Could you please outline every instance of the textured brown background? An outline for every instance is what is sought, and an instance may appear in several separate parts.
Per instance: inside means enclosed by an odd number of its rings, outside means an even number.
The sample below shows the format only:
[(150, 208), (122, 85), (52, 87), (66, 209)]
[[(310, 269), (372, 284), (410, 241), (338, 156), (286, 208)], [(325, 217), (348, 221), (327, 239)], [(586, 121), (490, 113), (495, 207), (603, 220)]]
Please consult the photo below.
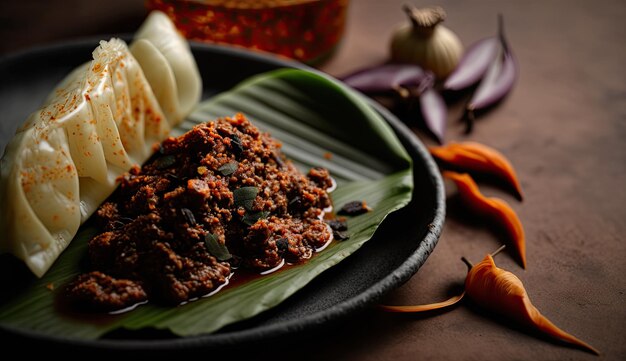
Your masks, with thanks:
[[(278, 353), (287, 359), (395, 360), (463, 359), (468, 360), (621, 360), (626, 359), (626, 244), (626, 50), (626, 3), (622, 1), (432, 1), (448, 10), (446, 25), (456, 31), (465, 45), (495, 32), (497, 12), (504, 14), (508, 37), (521, 65), (519, 83), (505, 102), (479, 120), (471, 136), (463, 135), (462, 126), (454, 120), (458, 114), (452, 113), (447, 139), (471, 139), (496, 147), (508, 156), (518, 171), (526, 197), (522, 204), (500, 189), (480, 184), (485, 194), (501, 197), (510, 202), (523, 221), (527, 236), (528, 270), (523, 272), (507, 253), (496, 258), (498, 265), (520, 276), (536, 306), (555, 323), (601, 350), (601, 358), (536, 337), (464, 304), (449, 312), (416, 317), (381, 313), (373, 308), (342, 321), (325, 339), (308, 341), (303, 353), (292, 347)], [(141, 1), (110, 0), (106, 1), (30, 1), (15, 3), (4, 1), (0, 4), (0, 54), (55, 40), (105, 33), (134, 31), (145, 16)], [(459, 258), (463, 255), (476, 262), (499, 245), (498, 236), (480, 222), (472, 221), (451, 201), (441, 241), (423, 268), (406, 284), (390, 294), (385, 302), (392, 304), (427, 303), (447, 298), (452, 286), (462, 283), (466, 270)], [(353, 0), (349, 13), (347, 32), (339, 52), (320, 69), (336, 75), (386, 60), (387, 46), (393, 27), (404, 20), (400, 1)], [(264, 350), (258, 355), (273, 355), (277, 350)], [(420, 139), (431, 143), (419, 130)]]

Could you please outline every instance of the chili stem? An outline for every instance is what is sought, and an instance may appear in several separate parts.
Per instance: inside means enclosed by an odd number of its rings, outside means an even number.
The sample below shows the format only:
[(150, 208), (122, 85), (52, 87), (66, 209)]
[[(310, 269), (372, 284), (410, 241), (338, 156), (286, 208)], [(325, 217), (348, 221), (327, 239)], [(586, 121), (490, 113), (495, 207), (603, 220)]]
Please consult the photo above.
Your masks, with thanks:
[[(501, 246), (491, 254), (492, 257), (496, 257), (495, 256), (506, 248), (506, 245), (503, 245)], [(470, 269), (474, 266), (473, 265), (467, 258), (463, 257), (461, 257), (461, 260), (467, 265), (468, 269)]]
[(491, 254), (492, 257), (496, 257), (495, 256), (506, 248), (506, 245), (503, 245), (501, 246), (495, 251)]
[(468, 270), (472, 268), (473, 266), (473, 265), (469, 260), (464, 257), (461, 257), (461, 260), (467, 265), (468, 269)]

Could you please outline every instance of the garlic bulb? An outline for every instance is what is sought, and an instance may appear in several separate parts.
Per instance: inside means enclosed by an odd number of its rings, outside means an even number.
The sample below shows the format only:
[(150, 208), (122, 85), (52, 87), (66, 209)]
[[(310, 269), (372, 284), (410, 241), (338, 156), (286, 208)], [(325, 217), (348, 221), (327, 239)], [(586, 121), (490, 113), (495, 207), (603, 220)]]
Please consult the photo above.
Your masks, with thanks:
[(405, 63), (413, 63), (432, 71), (440, 79), (446, 78), (454, 69), (458, 63), (463, 53), (463, 47), (458, 37), (452, 31), (440, 24), (446, 17), (445, 11), (440, 7), (429, 7), (420, 9), (406, 4), (403, 8), (411, 20), (411, 24), (404, 24), (395, 31), (391, 43), (391, 56), (393, 61)]

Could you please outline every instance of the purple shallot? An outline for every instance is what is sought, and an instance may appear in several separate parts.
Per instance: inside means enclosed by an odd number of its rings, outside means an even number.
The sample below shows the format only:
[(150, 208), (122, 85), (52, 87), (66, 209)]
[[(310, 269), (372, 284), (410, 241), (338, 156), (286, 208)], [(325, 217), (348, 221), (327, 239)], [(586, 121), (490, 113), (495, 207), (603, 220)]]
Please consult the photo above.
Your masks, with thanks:
[(420, 67), (416, 65), (402, 64), (384, 64), (359, 70), (347, 76), (341, 78), (342, 81), (353, 88), (367, 94), (378, 93), (383, 93), (395, 91), (403, 97), (409, 97), (408, 89), (418, 87), (428, 78), (430, 73), (425, 71)]
[(496, 57), (500, 46), (500, 40), (496, 37), (488, 37), (475, 43), (466, 51), (459, 64), (454, 71), (446, 80), (443, 86), (445, 90), (459, 91), (467, 88), (475, 84), (481, 80)]
[(490, 66), (472, 97), (466, 106), (466, 118), (468, 122), (468, 132), (471, 131), (476, 112), (487, 109), (501, 101), (512, 89), (517, 79), (518, 71), (518, 65), (515, 57), (512, 52), (504, 35), (502, 15), (499, 18), (499, 33), (498, 37), (500, 48), (496, 57)]

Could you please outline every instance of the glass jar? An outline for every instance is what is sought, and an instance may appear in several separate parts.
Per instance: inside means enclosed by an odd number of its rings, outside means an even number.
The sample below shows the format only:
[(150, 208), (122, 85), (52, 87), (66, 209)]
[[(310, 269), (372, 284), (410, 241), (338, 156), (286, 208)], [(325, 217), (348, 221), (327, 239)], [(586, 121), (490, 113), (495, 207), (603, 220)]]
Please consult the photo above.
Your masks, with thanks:
[(348, 4), (349, 0), (146, 0), (146, 7), (150, 10), (161, 10), (169, 16), (183, 35), (191, 40), (235, 45), (277, 54), (311, 64), (319, 62), (329, 56), (338, 44), (344, 32)]

